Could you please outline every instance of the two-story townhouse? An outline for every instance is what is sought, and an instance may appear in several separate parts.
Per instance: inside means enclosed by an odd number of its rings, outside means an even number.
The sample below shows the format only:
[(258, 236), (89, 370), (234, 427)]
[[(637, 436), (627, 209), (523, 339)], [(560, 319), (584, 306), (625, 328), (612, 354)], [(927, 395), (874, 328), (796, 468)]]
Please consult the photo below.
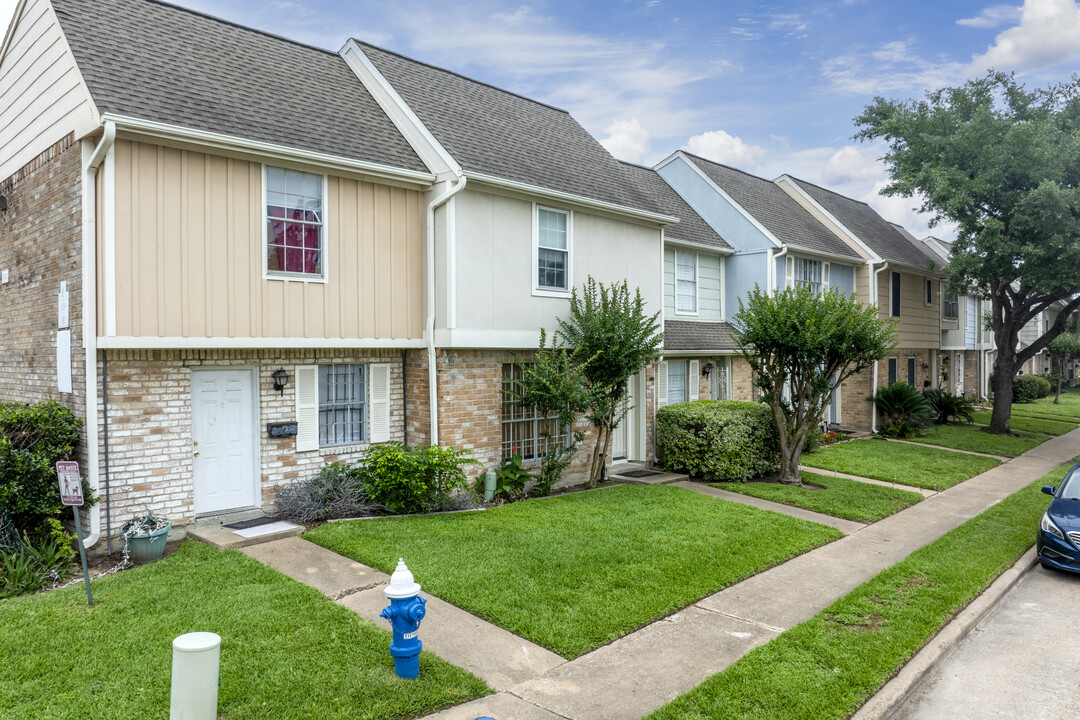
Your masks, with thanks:
[[(775, 182), (838, 237), (866, 257), (866, 263), (859, 268), (856, 276), (857, 295), (863, 303), (877, 303), (881, 317), (898, 321), (898, 341), (893, 355), (874, 365), (871, 371), (853, 378), (859, 396), (866, 397), (887, 384), (903, 381), (921, 390), (935, 386), (940, 373), (939, 358), (942, 330), (959, 328), (956, 299), (941, 307), (945, 299), (941, 258), (885, 220), (867, 204), (803, 180), (784, 175)], [(876, 430), (876, 409), (870, 404), (870, 427)]]
[[(429, 216), (429, 291), (435, 299), (433, 316), (429, 316), (429, 354), (415, 353), (409, 368), (409, 394), (430, 395), (432, 413), (410, 423), (410, 437), (470, 449), (485, 469), (517, 452), (530, 462), (538, 460), (550, 442), (562, 442), (566, 436), (547, 419), (509, 401), (503, 391), (518, 378), (514, 360), (526, 359), (538, 344), (540, 327), (551, 332), (568, 312), (570, 293), (590, 276), (603, 283), (627, 281), (632, 291), (639, 288), (650, 313), (663, 307), (663, 283), (658, 268), (664, 228), (678, 220), (660, 210), (625, 169), (566, 111), (356, 40), (349, 40), (341, 54), (437, 176), (435, 190), (443, 198)], [(646, 371), (631, 384), (631, 413), (613, 439), (615, 459), (646, 460), (651, 421), (645, 410), (656, 376)], [(583, 452), (567, 470), (570, 477), (587, 469), (588, 455)]]
[[(834, 286), (847, 294), (855, 292), (856, 269), (866, 263), (856, 250), (830, 232), (805, 209), (772, 181), (679, 150), (657, 165), (657, 171), (678, 195), (733, 247), (735, 251), (724, 258), (723, 305), (725, 321), (738, 310), (739, 300), (756, 287), (771, 293), (779, 288), (806, 285), (822, 291)], [(848, 382), (837, 389), (828, 412), (828, 422), (859, 427), (869, 424), (869, 414), (860, 406), (867, 404), (855, 394), (845, 407), (843, 399)], [(730, 367), (733, 384), (731, 398), (738, 400), (751, 400), (757, 397), (748, 364), (740, 358), (735, 358)], [(698, 326), (688, 326), (687, 333), (692, 333)], [(696, 345), (695, 338), (690, 338), (687, 344)]]

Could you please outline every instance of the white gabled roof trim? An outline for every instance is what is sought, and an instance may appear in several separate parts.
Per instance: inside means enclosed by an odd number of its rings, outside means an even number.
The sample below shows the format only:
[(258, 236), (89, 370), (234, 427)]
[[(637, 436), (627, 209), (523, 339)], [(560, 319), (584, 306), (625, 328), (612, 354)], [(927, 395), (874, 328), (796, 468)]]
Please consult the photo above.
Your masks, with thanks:
[(213, 149), (244, 152), (257, 155), (269, 160), (281, 160), (304, 163), (329, 170), (339, 170), (427, 187), (431, 186), (436, 179), (433, 174), (420, 172), (317, 152), (305, 150), (228, 135), (107, 113), (101, 117), (103, 122), (115, 122), (118, 132), (147, 136), (151, 138), (179, 141)]
[[(463, 173), (459, 164), (435, 137), (391, 84), (377, 68), (356, 41), (350, 38), (338, 53), (361, 82), (369, 91), (398, 129), (429, 168), (436, 170), (434, 160), (440, 161), (452, 172), (459, 177)], [(375, 84), (377, 88), (370, 88), (368, 80)]]
[(835, 263), (856, 266), (867, 264), (869, 261), (860, 257), (853, 257), (845, 255), (839, 255), (788, 243), (787, 246), (792, 253), (804, 256), (810, 256), (823, 258)]
[[(680, 149), (653, 169), (658, 169), (670, 163), (677, 157), (687, 164), (695, 173), (705, 181), (760, 232), (778, 248), (782, 248), (784, 244), (751, 214), (737, 202), (717, 184)], [(692, 203), (684, 197), (685, 201), (693, 207)]]
[(875, 263), (883, 262), (883, 259), (855, 234), (815, 200), (792, 178), (785, 173), (773, 181), (777, 185), (790, 187), (816, 208), (840, 229), (845, 235), (847, 239), (870, 255), (870, 260)]
[(691, 249), (704, 251), (722, 255), (732, 255), (737, 252), (733, 249), (715, 246), (683, 239), (675, 238), (665, 235), (664, 240), (665, 245), (684, 247)]
[(588, 208), (592, 208), (644, 220), (662, 225), (672, 225), (680, 222), (677, 217), (651, 212), (563, 192), (474, 172), (465, 171), (464, 176), (471, 180), (486, 184), (505, 188), (555, 201), (560, 201)]
[(2, 45), (0, 45), (0, 63), (1, 65), (6, 56), (12, 40), (14, 33), (16, 27), (25, 7), (27, 0), (19, 0), (14, 9), (14, 13), (4, 36)]

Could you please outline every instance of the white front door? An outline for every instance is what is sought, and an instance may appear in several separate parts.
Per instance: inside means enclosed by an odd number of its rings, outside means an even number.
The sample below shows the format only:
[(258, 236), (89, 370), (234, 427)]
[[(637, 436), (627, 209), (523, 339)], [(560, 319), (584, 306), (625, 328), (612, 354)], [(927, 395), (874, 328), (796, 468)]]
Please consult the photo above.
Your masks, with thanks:
[(964, 352), (960, 352), (956, 354), (956, 358), (954, 374), (955, 374), (956, 395), (963, 396), (964, 392)]
[(258, 469), (255, 459), (254, 373), (249, 369), (237, 370), (192, 370), (192, 433), (194, 508), (196, 515), (256, 506), (258, 499)]

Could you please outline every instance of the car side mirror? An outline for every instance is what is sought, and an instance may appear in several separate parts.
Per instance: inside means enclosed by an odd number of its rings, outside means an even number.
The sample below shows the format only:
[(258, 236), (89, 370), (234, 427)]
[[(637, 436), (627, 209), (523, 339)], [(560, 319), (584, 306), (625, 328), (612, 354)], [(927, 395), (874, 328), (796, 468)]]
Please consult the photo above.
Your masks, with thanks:
[(1056, 491), (1056, 486), (1045, 486), (1041, 489), (1043, 493), (1053, 496)]

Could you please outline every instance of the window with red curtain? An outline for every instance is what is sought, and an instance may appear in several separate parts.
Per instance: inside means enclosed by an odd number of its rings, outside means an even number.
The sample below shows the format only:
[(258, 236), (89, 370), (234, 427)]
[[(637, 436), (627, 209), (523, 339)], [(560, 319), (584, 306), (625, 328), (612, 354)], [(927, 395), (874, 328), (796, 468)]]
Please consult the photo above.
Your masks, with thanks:
[(267, 236), (267, 271), (274, 275), (323, 276), (323, 175), (267, 166), (266, 170)]

